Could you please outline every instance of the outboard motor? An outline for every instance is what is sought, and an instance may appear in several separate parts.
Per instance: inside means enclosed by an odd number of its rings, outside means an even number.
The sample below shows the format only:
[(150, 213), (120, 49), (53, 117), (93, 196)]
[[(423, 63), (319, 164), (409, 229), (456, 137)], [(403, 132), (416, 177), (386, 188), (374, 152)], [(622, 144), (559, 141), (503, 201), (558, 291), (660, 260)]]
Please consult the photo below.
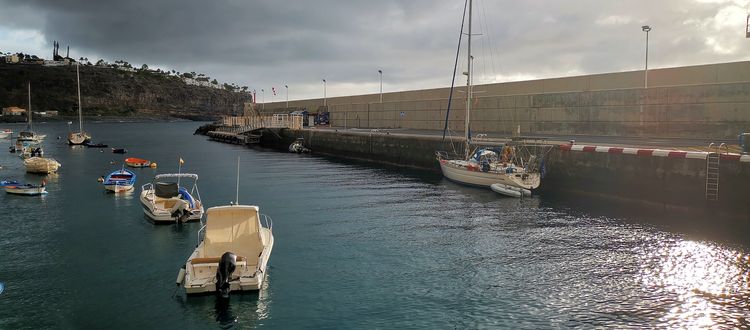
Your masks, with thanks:
[(173, 207), (170, 211), (170, 215), (175, 218), (178, 223), (182, 223), (188, 220), (188, 218), (194, 213), (188, 209), (188, 202), (182, 200), (177, 203)]
[(230, 282), (232, 274), (236, 268), (236, 255), (231, 252), (225, 252), (222, 256), (220, 260), (216, 275), (216, 291), (224, 298), (229, 298), (230, 288)]

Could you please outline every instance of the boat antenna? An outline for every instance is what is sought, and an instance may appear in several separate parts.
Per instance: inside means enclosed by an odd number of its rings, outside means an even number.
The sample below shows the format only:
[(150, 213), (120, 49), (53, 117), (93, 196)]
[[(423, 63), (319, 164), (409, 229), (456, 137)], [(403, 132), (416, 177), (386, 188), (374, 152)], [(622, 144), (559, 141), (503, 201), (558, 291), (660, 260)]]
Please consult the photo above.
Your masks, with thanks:
[(237, 173), (236, 192), (236, 196), (235, 205), (239, 205), (239, 190), (240, 172), (240, 157), (238, 154), (237, 167)]

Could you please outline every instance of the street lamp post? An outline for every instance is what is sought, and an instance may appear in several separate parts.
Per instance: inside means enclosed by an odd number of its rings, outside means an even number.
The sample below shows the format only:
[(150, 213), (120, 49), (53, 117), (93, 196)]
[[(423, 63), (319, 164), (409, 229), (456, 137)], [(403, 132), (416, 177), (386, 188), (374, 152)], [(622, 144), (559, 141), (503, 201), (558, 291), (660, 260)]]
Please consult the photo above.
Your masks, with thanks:
[(326, 83), (327, 85), (326, 79), (322, 79), (323, 84), (324, 88), (324, 104), (322, 105), (327, 106), (327, 100), (326, 87)]
[(380, 103), (384, 102), (383, 101), (383, 73), (381, 69), (379, 69), (378, 72), (380, 76)]
[(265, 109), (265, 104), (264, 93), (264, 89), (261, 89), (262, 101), (262, 109)]
[(289, 98), (288, 89), (288, 85), (285, 85), (286, 93), (286, 107), (288, 110), (289, 106)]
[(644, 86), (646, 88), (648, 88), (648, 39), (649, 33), (652, 29), (649, 25), (646, 25), (642, 26), (642, 31), (646, 32), (646, 37), (645, 58), (645, 64), (644, 77), (645, 75)]

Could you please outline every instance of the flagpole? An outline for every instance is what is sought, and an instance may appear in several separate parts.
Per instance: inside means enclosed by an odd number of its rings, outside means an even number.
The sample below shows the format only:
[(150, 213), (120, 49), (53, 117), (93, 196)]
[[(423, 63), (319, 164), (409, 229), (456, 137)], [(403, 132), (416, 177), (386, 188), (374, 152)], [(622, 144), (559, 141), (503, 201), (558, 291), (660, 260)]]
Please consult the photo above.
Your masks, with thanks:
[(181, 174), (181, 167), (183, 162), (181, 156), (178, 162), (179, 163), (178, 170), (178, 187), (179, 187), (181, 176), (180, 178), (179, 174)]

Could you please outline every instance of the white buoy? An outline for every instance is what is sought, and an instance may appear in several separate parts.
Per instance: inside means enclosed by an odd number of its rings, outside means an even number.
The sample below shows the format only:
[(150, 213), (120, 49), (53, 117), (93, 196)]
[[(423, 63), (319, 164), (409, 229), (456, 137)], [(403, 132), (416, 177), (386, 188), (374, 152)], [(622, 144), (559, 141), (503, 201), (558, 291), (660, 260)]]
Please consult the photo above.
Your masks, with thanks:
[(186, 271), (185, 268), (181, 268), (178, 274), (176, 281), (176, 285), (178, 286), (183, 282), (185, 275)]

